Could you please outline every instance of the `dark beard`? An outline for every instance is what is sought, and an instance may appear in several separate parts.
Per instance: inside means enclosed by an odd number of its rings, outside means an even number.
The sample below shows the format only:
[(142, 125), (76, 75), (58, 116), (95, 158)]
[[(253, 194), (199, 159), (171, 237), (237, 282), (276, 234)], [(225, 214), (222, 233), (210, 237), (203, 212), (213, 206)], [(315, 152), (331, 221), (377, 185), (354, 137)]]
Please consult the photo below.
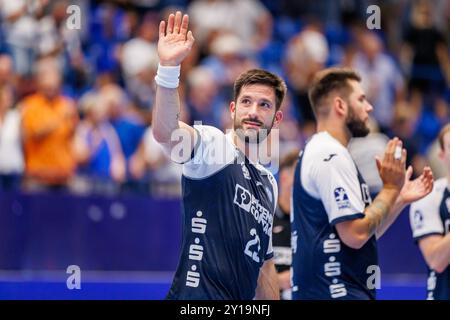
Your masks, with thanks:
[(351, 105), (349, 105), (349, 112), (348, 116), (346, 120), (346, 125), (351, 134), (353, 138), (365, 137), (369, 134), (370, 130), (366, 125), (364, 121), (357, 119), (353, 111), (353, 109)]
[[(238, 124), (235, 118), (234, 121), (233, 129), (237, 134), (239, 138), (247, 144), (254, 143), (258, 144), (265, 140), (270, 133), (275, 119), (275, 115), (272, 121), (272, 122), (271, 127), (267, 127), (262, 124), (262, 125), (258, 130), (257, 134), (256, 135), (256, 141), (252, 136), (252, 138), (245, 134), (244, 133), (243, 125), (242, 122), (246, 120), (250, 121), (255, 119), (245, 119), (243, 120), (239, 123)], [(265, 132), (263, 132), (264, 130), (265, 128)]]

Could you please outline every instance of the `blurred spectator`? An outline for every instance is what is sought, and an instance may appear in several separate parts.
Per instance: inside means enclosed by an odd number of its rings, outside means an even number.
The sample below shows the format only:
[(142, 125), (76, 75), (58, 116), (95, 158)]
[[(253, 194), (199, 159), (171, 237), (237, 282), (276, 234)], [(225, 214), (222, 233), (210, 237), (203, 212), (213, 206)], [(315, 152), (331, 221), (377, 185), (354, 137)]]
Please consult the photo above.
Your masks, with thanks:
[[(124, 31), (123, 28), (117, 28), (117, 26), (124, 26), (120, 18), (122, 17), (122, 13), (113, 3), (103, 2), (93, 8), (90, 30), (90, 39), (87, 54), (93, 65), (93, 69), (99, 73), (110, 72), (118, 80), (120, 79), (118, 57), (119, 59), (119, 48), (122, 41), (125, 41), (121, 37)], [(133, 19), (124, 19), (125, 22), (131, 24), (128, 28), (132, 29)], [(125, 34), (132, 31), (131, 30), (127, 30)]]
[(147, 14), (139, 28), (138, 36), (126, 42), (123, 46), (121, 52), (121, 64), (125, 77), (125, 84), (131, 98), (140, 108), (150, 110), (153, 104), (153, 100), (155, 92), (154, 87), (154, 79), (158, 63), (157, 49), (155, 41), (158, 34), (158, 24), (159, 22), (158, 15), (151, 14)]
[(308, 25), (305, 29), (290, 40), (286, 52), (286, 56), (284, 68), (287, 78), (289, 87), (292, 91), (294, 104), (297, 106), (297, 114), (300, 120), (303, 125), (303, 129), (309, 137), (315, 130), (315, 119), (308, 97), (308, 89), (315, 73), (325, 67), (329, 53), (328, 45), (326, 39), (318, 27), (314, 25)]
[(434, 18), (432, 2), (427, 0), (417, 0), (412, 2), (411, 20), (404, 37), (405, 42), (403, 47), (401, 56), (403, 64), (409, 76), (409, 85), (410, 89), (417, 93), (424, 94), (442, 94), (450, 82), (445, 78), (448, 71), (449, 59), (448, 47), (443, 34), (436, 28)]
[(187, 9), (190, 16), (193, 27), (193, 32), (196, 38), (198, 45), (202, 48), (206, 48), (215, 35), (218, 30), (224, 30), (236, 34), (243, 42), (246, 46), (245, 50), (258, 51), (266, 45), (270, 39), (272, 28), (272, 18), (269, 11), (258, 0), (193, 0)]
[(67, 185), (76, 168), (76, 162), (73, 150), (73, 137), (78, 118), (73, 102), (60, 93), (61, 75), (59, 66), (54, 59), (48, 58), (37, 61), (35, 75), (38, 91), (24, 99), (21, 103), (23, 110), (22, 130), (25, 159), (25, 172), (27, 179), (27, 187), (31, 189), (39, 189), (51, 187), (59, 188)]
[(110, 188), (110, 183), (113, 181), (120, 184), (125, 181), (125, 161), (119, 139), (115, 131), (108, 118), (108, 102), (107, 97), (94, 93), (89, 93), (82, 98), (80, 104), (85, 117), (77, 128), (75, 148), (78, 162), (80, 163), (79, 172), (82, 176), (86, 176), (91, 183), (90, 187), (92, 192), (100, 192)]
[(23, 155), (21, 146), (20, 125), (20, 113), (17, 109), (13, 108), (14, 102), (13, 91), (11, 87), (7, 85), (0, 86), (0, 190), (17, 190), (20, 186), (21, 175), (22, 175), (24, 166)]
[(220, 118), (222, 109), (224, 106), (218, 98), (218, 86), (212, 71), (205, 67), (200, 67), (193, 68), (188, 76), (188, 82), (186, 103), (189, 111), (191, 120), (190, 123), (194, 123), (194, 121), (200, 121), (206, 124), (218, 127), (221, 127), (221, 123)]
[[(245, 49), (243, 41), (238, 37), (231, 33), (223, 33), (217, 35), (210, 45), (209, 50), (212, 54), (202, 60), (201, 65), (209, 69), (214, 76), (213, 80), (217, 86), (217, 95), (214, 101), (209, 102), (217, 106), (211, 108), (220, 108), (219, 112), (221, 113), (227, 109), (219, 106), (228, 106), (229, 103), (233, 95), (233, 84), (238, 75), (245, 71), (256, 67), (257, 65), (255, 60), (251, 57), (247, 55)], [(195, 118), (191, 117), (191, 119), (196, 120)]]
[(212, 54), (202, 61), (202, 65), (204, 65), (211, 69), (218, 84), (222, 87), (228, 87), (232, 90), (233, 81), (239, 74), (248, 69), (254, 68), (256, 66), (256, 62), (246, 53), (245, 44), (239, 37), (231, 33), (221, 33), (216, 36), (209, 46), (209, 52)]
[(362, 85), (367, 95), (367, 99), (371, 102), (374, 108), (373, 115), (378, 123), (382, 132), (386, 132), (392, 121), (394, 107), (398, 99), (402, 97), (404, 92), (404, 81), (400, 70), (395, 64), (394, 60), (383, 52), (383, 44), (381, 40), (375, 33), (367, 31), (363, 31), (358, 38), (359, 49), (354, 58), (352, 65), (360, 74), (362, 78)]
[(151, 128), (149, 126), (144, 135), (139, 147), (130, 160), (130, 170), (132, 178), (136, 180), (141, 180), (149, 176), (151, 180), (151, 184), (153, 193), (163, 197), (172, 196), (180, 196), (181, 190), (181, 184), (182, 166), (170, 160), (170, 157), (165, 152), (162, 146), (154, 139)]
[(1, 54), (0, 57), (0, 87), (14, 85), (14, 81), (13, 62), (10, 56), (6, 54)]
[(109, 120), (116, 132), (119, 139), (122, 150), (126, 160), (135, 152), (138, 147), (147, 126), (145, 120), (140, 113), (137, 112), (129, 102), (125, 92), (122, 88), (115, 84), (107, 84), (100, 88), (98, 92), (102, 102), (104, 103)]
[[(86, 87), (88, 83), (89, 72), (92, 72), (85, 60), (82, 50), (81, 35), (81, 30), (84, 30), (83, 25), (80, 25), (80, 30), (76, 29), (68, 28), (66, 24), (67, 13), (67, 9), (72, 3), (66, 0), (61, 1), (52, 1), (48, 6), (49, 15), (43, 15), (37, 21), (37, 28), (38, 36), (36, 40), (36, 54), (41, 57), (50, 56), (56, 58), (63, 68), (65, 90), (74, 96), (78, 96)], [(76, 3), (78, 6), (83, 5), (83, 1), (78, 0)], [(80, 23), (85, 20), (84, 15), (80, 16)]]
[[(29, 75), (32, 71), (37, 31), (36, 24), (36, 20), (34, 16), (34, 12), (40, 9), (41, 1), (36, 1), (34, 8), (30, 1), (22, 0), (11, 1), (9, 0), (0, 0), (0, 8), (3, 24), (2, 26), (5, 32), (5, 42), (6, 48), (13, 58), (15, 71), (20, 75)], [(46, 2), (43, 0), (42, 4)]]
[(294, 115), (294, 106), (292, 100), (291, 94), (287, 92), (280, 109), (283, 113), (283, 125), (279, 127), (279, 140), (280, 144), (279, 149), (279, 155), (278, 155), (280, 159), (284, 157), (289, 154), (292, 149), (299, 148), (303, 148), (306, 139), (303, 136), (300, 125)]
[(304, 0), (300, 1), (282, 0), (275, 1), (276, 2), (281, 14), (295, 19), (299, 17), (303, 18), (308, 17), (317, 17), (333, 26), (350, 23), (357, 19), (366, 18), (366, 10), (369, 5), (374, 4), (378, 4), (382, 1), (376, 0), (347, 0), (343, 1), (329, 0)]
[(382, 159), (389, 137), (382, 133), (380, 133), (376, 121), (370, 119), (369, 125), (370, 131), (369, 135), (363, 138), (355, 138), (351, 139), (348, 148), (351, 155), (358, 169), (363, 177), (369, 188), (371, 195), (375, 196), (382, 189), (383, 183), (380, 177), (376, 164), (375, 158), (378, 157)]
[(399, 138), (403, 141), (403, 148), (405, 148), (407, 152), (406, 166), (412, 165), (414, 174), (422, 172), (427, 163), (425, 157), (419, 152), (421, 151), (420, 144), (421, 142), (416, 133), (417, 124), (420, 118), (420, 107), (418, 107), (417, 102), (409, 101), (402, 101), (396, 106), (390, 134)]

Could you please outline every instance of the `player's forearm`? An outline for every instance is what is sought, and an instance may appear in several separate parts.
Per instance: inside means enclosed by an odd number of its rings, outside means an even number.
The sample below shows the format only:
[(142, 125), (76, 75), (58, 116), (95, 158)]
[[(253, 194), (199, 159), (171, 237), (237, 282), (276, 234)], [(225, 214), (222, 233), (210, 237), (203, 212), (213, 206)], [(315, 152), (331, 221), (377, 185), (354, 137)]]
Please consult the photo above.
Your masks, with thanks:
[(256, 288), (255, 297), (256, 300), (280, 300), (279, 292), (279, 288), (277, 275), (273, 261), (270, 260), (265, 262), (261, 268), (260, 273), (258, 279), (258, 283)]
[(179, 128), (180, 102), (177, 89), (173, 89), (157, 86), (155, 102), (155, 106), (153, 114), (153, 120), (152, 127), (154, 138), (161, 143), (169, 143), (171, 140), (171, 136), (173, 131)]
[(366, 226), (367, 238), (370, 238), (380, 230), (387, 226), (389, 221), (393, 222), (398, 214), (396, 216), (394, 208), (399, 194), (399, 191), (396, 189), (391, 189), (383, 188), (378, 195), (374, 200), (370, 206), (366, 208), (365, 213)]
[(379, 239), (394, 222), (406, 206), (407, 204), (402, 199), (401, 195), (399, 195), (396, 200), (391, 209), (388, 215), (384, 220), (377, 229), (376, 232), (377, 239)]

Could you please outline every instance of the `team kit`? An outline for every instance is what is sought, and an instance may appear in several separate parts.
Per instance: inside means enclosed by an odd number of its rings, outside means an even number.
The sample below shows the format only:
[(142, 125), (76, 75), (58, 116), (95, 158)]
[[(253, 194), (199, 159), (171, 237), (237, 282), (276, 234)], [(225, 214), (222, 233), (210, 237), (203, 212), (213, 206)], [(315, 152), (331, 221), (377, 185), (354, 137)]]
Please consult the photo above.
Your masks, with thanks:
[[(280, 109), (287, 90), (285, 82), (279, 76), (262, 69), (251, 69), (240, 74), (234, 82), (233, 98), (228, 105), (233, 128), (226, 133), (212, 126), (198, 124), (191, 126), (179, 120), (180, 106), (178, 91), (181, 63), (188, 55), (195, 41), (189, 26), (189, 17), (177, 11), (159, 25), (158, 55), (160, 62), (155, 80), (157, 88), (152, 126), (154, 137), (170, 155), (179, 154), (180, 142), (174, 136), (187, 138), (182, 147), (184, 155), (171, 158), (182, 165), (182, 241), (180, 258), (167, 298), (173, 300), (273, 300), (281, 298), (303, 300), (375, 300), (380, 276), (377, 242), (402, 213), (409, 210), (413, 236), (429, 267), (426, 299), (450, 300), (450, 205), (449, 176), (435, 180), (430, 167), (426, 166), (413, 177), (413, 168), (406, 166), (407, 154), (402, 141), (396, 136), (389, 140), (383, 153), (374, 160), (383, 185), (377, 194), (372, 194), (348, 149), (350, 139), (366, 137), (369, 133), (368, 123), (373, 107), (367, 99), (358, 73), (350, 68), (331, 67), (318, 72), (307, 94), (316, 120), (316, 131), (297, 154), (290, 165), (285, 166), (282, 158), (279, 173), (262, 165), (260, 149), (269, 150), (279, 143), (273, 134), (282, 126), (283, 113)], [(439, 137), (439, 157), (450, 173), (450, 124), (442, 127)], [(277, 252), (279, 246), (273, 221), (284, 220), (284, 229), (291, 229), (284, 236), (285, 245), (281, 253)], [(279, 278), (276, 258), (283, 260), (285, 274), (289, 278), (288, 285)]]

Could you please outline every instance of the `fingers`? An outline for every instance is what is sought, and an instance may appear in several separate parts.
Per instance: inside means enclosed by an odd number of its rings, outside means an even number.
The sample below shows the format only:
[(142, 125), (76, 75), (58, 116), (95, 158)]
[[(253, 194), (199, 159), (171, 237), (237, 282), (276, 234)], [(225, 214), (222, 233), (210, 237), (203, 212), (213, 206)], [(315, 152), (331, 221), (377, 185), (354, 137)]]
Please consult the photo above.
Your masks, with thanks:
[(161, 38), (165, 36), (165, 21), (161, 21), (159, 27), (159, 37)]
[[(389, 141), (386, 147), (384, 156), (383, 160), (386, 164), (389, 163), (396, 163), (393, 161), (396, 161), (401, 160), (401, 164), (406, 163), (406, 160), (404, 152), (405, 152), (402, 148), (402, 141), (396, 137)], [(398, 153), (396, 156), (396, 152)]]
[(382, 166), (381, 161), (377, 155), (375, 158), (377, 168), (380, 174)]
[(174, 29), (175, 16), (174, 14), (170, 14), (168, 19), (167, 28), (167, 34), (172, 33)]
[(401, 149), (401, 164), (404, 171), (406, 167), (407, 152), (406, 149)]
[(180, 33), (185, 36), (187, 35), (188, 31), (189, 20), (189, 16), (186, 14), (185, 13), (181, 22), (181, 26)]
[(389, 141), (386, 147), (384, 155), (383, 162), (387, 161), (385, 162), (391, 161), (393, 160), (393, 156), (395, 148), (395, 138), (390, 140)]
[[(380, 176), (385, 186), (389, 185), (390, 186), (400, 190), (405, 182), (406, 171), (406, 163), (407, 153), (405, 149), (402, 149), (402, 141), (396, 137), (390, 140), (387, 145), (385, 151), (384, 156), (382, 161), (377, 160), (377, 166), (379, 170)], [(395, 150), (398, 149), (397, 156), (395, 156)]]
[[(170, 14), (168, 18), (167, 23), (165, 21), (161, 21), (159, 28), (159, 37), (163, 36), (166, 34), (176, 34), (174, 35), (180, 34), (186, 37), (189, 33), (188, 31), (189, 21), (189, 17), (187, 14), (183, 15), (179, 10), (174, 14)], [(187, 41), (191, 40), (193, 44), (194, 39), (191, 32), (190, 38), (189, 35)]]
[(425, 186), (427, 191), (431, 191), (433, 187), (434, 181), (434, 179), (432, 171), (430, 167), (425, 167), (422, 174), (422, 180)]
[(396, 145), (394, 151), (394, 159), (396, 160), (400, 160), (402, 157), (402, 141), (399, 140)]
[(173, 33), (178, 34), (180, 31), (181, 25), (182, 15), (180, 11), (177, 11), (175, 15), (174, 24)]
[(405, 180), (408, 181), (409, 181), (413, 173), (413, 169), (411, 165), (410, 165), (407, 170), (405, 176)]
[(187, 39), (186, 44), (188, 45), (189, 49), (192, 47), (195, 41), (194, 37), (193, 36), (192, 31), (189, 31), (187, 34)]
[(429, 177), (433, 178), (433, 174), (431, 168), (428, 166), (426, 166), (423, 171), (424, 175), (428, 176)]

